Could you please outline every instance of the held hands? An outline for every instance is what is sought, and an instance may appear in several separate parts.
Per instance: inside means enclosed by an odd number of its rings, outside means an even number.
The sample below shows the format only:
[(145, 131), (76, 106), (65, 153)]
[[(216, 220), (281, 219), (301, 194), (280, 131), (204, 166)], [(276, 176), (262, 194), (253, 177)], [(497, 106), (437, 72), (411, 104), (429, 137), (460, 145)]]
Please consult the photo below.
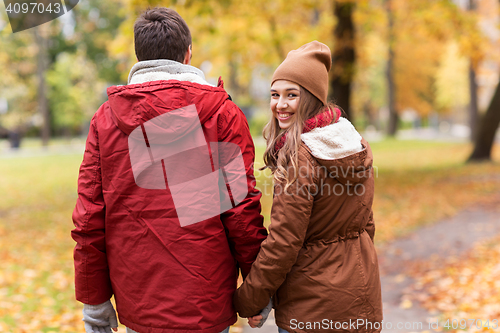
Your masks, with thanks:
[(261, 328), (266, 321), (268, 317), (273, 305), (272, 298), (271, 298), (268, 304), (258, 315), (251, 317), (248, 318), (248, 324), (253, 328)]
[(111, 329), (116, 332), (118, 329), (118, 324), (115, 310), (113, 306), (109, 300), (99, 305), (92, 305), (84, 304), (83, 313), (86, 333), (111, 333)]

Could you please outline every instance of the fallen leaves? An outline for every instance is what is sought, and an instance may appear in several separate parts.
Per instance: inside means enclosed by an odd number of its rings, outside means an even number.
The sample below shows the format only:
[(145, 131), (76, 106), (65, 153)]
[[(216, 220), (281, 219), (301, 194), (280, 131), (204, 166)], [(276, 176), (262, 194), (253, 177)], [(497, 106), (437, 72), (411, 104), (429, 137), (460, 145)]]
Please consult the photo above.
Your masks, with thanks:
[[(2, 159), (0, 165), (0, 192), (2, 196), (0, 202), (0, 333), (84, 332), (80, 305), (75, 299), (74, 292), (72, 251), (75, 244), (69, 234), (73, 227), (71, 213), (76, 201), (76, 188), (78, 169), (82, 156), (74, 155)], [(435, 221), (469, 205), (479, 202), (499, 202), (492, 194), (498, 191), (500, 179), (491, 176), (499, 173), (499, 166), (495, 164), (473, 165), (462, 165), (469, 146), (461, 144), (444, 145), (428, 145), (426, 149), (416, 148), (416, 143), (382, 143), (374, 146), (375, 162), (379, 167), (379, 176), (376, 180), (375, 216), (377, 227), (376, 241), (391, 239), (425, 223)], [(500, 249), (496, 248), (494, 258), (486, 260), (487, 252), (481, 252), (481, 261), (477, 258), (463, 268), (459, 260), (439, 264), (444, 270), (425, 268), (413, 291), (417, 298), (407, 298), (402, 303), (403, 307), (413, 306), (420, 301), (430, 308), (448, 313), (458, 309), (457, 315), (466, 315), (500, 316), (500, 297), (496, 291), (500, 289), (500, 265)], [(263, 173), (257, 182), (266, 193), (262, 200), (264, 214), (268, 223), (272, 200), (272, 182), (263, 185), (269, 178)], [(418, 160), (406, 163), (403, 156), (419, 154)], [(232, 328), (233, 333), (239, 330), (237, 326)], [(477, 267), (479, 261), (485, 264)], [(438, 297), (444, 294), (453, 296)]]
[(82, 306), (75, 300), (74, 293), (72, 250), (74, 243), (69, 234), (72, 228), (71, 213), (76, 197), (75, 189), (77, 172), (81, 156), (69, 156), (4, 159), (0, 167), (1, 174), (7, 175), (0, 184), (0, 193), (8, 194), (8, 198), (0, 203), (2, 214), (0, 214), (0, 260), (2, 267), (0, 271), (0, 332), (4, 333), (80, 332), (84, 331), (81, 312)]
[[(421, 263), (413, 267), (412, 274), (416, 282), (406, 291), (405, 296), (419, 302), (424, 307), (431, 312), (440, 314), (441, 327), (445, 324), (447, 320), (476, 319), (474, 323), (470, 322), (465, 331), (476, 332), (492, 329), (492, 327), (484, 329), (487, 322), (489, 326), (493, 326), (492, 320), (498, 320), (498, 329), (500, 329), (500, 236), (495, 238), (478, 244), (467, 254), (461, 257), (453, 257)], [(462, 330), (451, 327), (450, 331)]]

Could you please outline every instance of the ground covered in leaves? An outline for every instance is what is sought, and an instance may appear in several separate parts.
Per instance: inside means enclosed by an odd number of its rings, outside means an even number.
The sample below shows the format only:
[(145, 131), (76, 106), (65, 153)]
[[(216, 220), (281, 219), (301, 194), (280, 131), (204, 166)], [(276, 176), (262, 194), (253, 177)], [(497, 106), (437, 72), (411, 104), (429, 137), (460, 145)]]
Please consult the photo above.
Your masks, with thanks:
[(430, 312), (438, 314), (435, 320), (439, 320), (441, 329), (452, 331), (478, 332), (491, 330), (500, 331), (500, 239), (498, 235), (490, 239), (479, 243), (465, 255), (449, 257), (443, 260), (435, 258), (425, 262), (415, 263), (409, 270), (411, 276), (416, 280), (406, 291), (404, 298), (406, 302), (418, 302)]
[(72, 228), (71, 215), (76, 198), (76, 182), (81, 156), (77, 155), (59, 156), (4, 158), (0, 159), (0, 172), (2, 179), (0, 183), (1, 198), (0, 203), (0, 332), (83, 332), (81, 306), (74, 299), (72, 252), (74, 243), (69, 234)]
[[(84, 332), (80, 305), (74, 298), (72, 250), (74, 243), (69, 234), (72, 228), (71, 213), (75, 204), (78, 168), (82, 158), (81, 154), (23, 157), (0, 157), (0, 263), (0, 332), (12, 333), (23, 332)], [(496, 146), (495, 155), (496, 163), (463, 164), (471, 148), (466, 144), (387, 140), (372, 144), (377, 172), (374, 208), (377, 227), (377, 241), (386, 241), (404, 234), (420, 226), (454, 214), (465, 207), (481, 202), (495, 202), (500, 184), (500, 149)], [(485, 297), (497, 297), (499, 268), (492, 258), (489, 265), (479, 265), (480, 259), (473, 257), (450, 262), (444, 271), (427, 269), (419, 281), (422, 290), (439, 290), (450, 284), (464, 283), (463, 293), (472, 298), (460, 304), (460, 296), (453, 300), (439, 301), (432, 298), (434, 293), (426, 293), (421, 299), (424, 303), (435, 307), (440, 311), (467, 311), (468, 315), (481, 314), (486, 320), (485, 304), (500, 304), (499, 299)], [(270, 177), (267, 172), (257, 172), (258, 187), (264, 192), (263, 202), (263, 213), (268, 224), (272, 198)], [(489, 251), (499, 263), (500, 248), (490, 245), (483, 245), (485, 249), (476, 251), (476, 255), (483, 253), (483, 260), (487, 259)], [(263, 147), (258, 147), (257, 152), (257, 167), (261, 165)], [(491, 314), (498, 313), (497, 307), (490, 305)]]

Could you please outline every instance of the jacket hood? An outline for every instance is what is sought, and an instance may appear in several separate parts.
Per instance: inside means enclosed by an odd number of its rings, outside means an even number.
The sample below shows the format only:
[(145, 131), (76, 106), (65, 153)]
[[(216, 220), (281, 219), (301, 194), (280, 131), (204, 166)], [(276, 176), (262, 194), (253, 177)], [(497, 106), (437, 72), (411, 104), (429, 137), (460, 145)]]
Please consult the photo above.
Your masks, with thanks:
[[(157, 60), (137, 63), (132, 69), (129, 78), (130, 85), (122, 86), (108, 87), (108, 98), (111, 111), (111, 118), (118, 128), (128, 136), (128, 144), (133, 173), (136, 183), (143, 188), (154, 189), (166, 189), (162, 173), (156, 171), (163, 169), (154, 167), (167, 158), (173, 159), (179, 158), (178, 154), (183, 153), (184, 157), (200, 154), (199, 159), (206, 158), (210, 163), (209, 156), (202, 153), (206, 151), (206, 141), (202, 127), (220, 108), (229, 97), (222, 87), (214, 87), (206, 83), (202, 72), (194, 67), (167, 60)], [(146, 172), (152, 167), (156, 172)]]
[[(113, 120), (119, 129), (128, 135), (136, 128), (151, 119), (174, 110), (186, 107), (190, 105), (195, 105), (200, 123), (204, 124), (220, 107), (229, 96), (222, 87), (214, 87), (206, 82), (203, 73), (195, 67), (168, 60), (141, 61), (135, 64), (130, 73), (128, 85), (120, 86), (112, 86), (107, 89), (108, 98)], [(173, 135), (185, 132), (193, 123), (187, 118), (185, 123), (177, 123)]]
[(319, 127), (301, 135), (302, 140), (316, 159), (320, 165), (326, 168), (330, 177), (336, 178), (344, 184), (351, 183), (362, 183), (371, 176), (373, 157), (371, 150), (367, 141), (363, 139), (350, 122), (345, 118), (341, 117), (338, 122), (324, 127)]

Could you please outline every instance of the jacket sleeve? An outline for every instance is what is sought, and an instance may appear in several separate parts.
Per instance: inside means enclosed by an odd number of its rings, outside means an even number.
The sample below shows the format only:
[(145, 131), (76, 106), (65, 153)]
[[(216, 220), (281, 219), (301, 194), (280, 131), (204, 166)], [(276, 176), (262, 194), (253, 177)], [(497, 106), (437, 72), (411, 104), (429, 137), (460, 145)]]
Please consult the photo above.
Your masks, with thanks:
[[(249, 274), (241, 286), (236, 292), (234, 298), (234, 304), (241, 317), (249, 317), (257, 314), (267, 305), (270, 297), (274, 295), (284, 281), (287, 274), (295, 263), (299, 252), (303, 245), (308, 227), (314, 199), (313, 193), (316, 193), (316, 188), (312, 162), (307, 155), (299, 150), (298, 161), (298, 177), (285, 192), (284, 184), (275, 185), (270, 229), (268, 238), (263, 243), (258, 256)], [(294, 168), (289, 166), (289, 174), (293, 174)]]
[(248, 193), (246, 197), (235, 207), (221, 214), (221, 219), (224, 225), (230, 246), (233, 254), (240, 267), (243, 278), (246, 277), (259, 251), (261, 243), (267, 236), (267, 231), (263, 224), (263, 218), (261, 214), (261, 210), (260, 199), (262, 194), (259, 190), (255, 188), (256, 182), (254, 175), (254, 166), (255, 152), (253, 142), (245, 115), (233, 102), (227, 101), (223, 105), (226, 109), (218, 123), (219, 141), (237, 144), (241, 150), (245, 167)]
[(76, 299), (82, 303), (94, 305), (103, 303), (112, 296), (112, 291), (106, 254), (105, 237), (105, 205), (102, 190), (101, 168), (98, 135), (94, 116), (91, 123), (82, 164), (80, 168), (78, 182), (78, 198), (72, 217), (75, 228), (71, 232), (73, 238), (76, 242), (74, 254)]

